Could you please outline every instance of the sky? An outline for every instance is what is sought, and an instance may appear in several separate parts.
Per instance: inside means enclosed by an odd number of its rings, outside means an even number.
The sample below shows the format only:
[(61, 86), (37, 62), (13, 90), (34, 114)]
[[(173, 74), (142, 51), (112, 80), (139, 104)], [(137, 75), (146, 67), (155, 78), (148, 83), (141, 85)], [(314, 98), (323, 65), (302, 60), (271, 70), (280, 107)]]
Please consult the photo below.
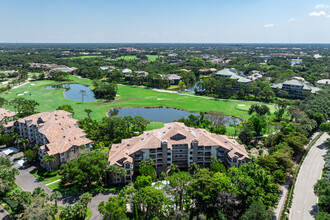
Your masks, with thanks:
[(115, 0), (0, 0), (0, 43), (16, 42), (21, 43), (330, 43), (330, 0)]

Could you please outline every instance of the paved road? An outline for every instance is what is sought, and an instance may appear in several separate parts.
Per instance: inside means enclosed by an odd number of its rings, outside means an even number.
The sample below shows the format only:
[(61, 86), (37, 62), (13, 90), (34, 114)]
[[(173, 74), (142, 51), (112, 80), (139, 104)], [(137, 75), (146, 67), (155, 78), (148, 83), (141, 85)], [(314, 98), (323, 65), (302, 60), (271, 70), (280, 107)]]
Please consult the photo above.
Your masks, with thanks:
[(325, 140), (330, 137), (329, 135), (325, 133), (318, 140), (312, 147), (305, 159), (301, 167), (295, 186), (294, 195), (292, 205), (290, 212), (290, 220), (310, 220), (314, 219), (317, 212), (318, 208), (317, 204), (318, 200), (317, 196), (314, 194), (313, 187), (317, 180), (321, 178), (323, 167), (325, 163), (323, 156), (325, 155), (327, 150), (324, 144)]
[(12, 220), (11, 216), (7, 213), (1, 205), (0, 206), (0, 219), (5, 220)]
[[(24, 190), (27, 191), (31, 192), (37, 187), (41, 187), (50, 195), (52, 194), (52, 190), (50, 189), (41, 182), (36, 179), (30, 172), (32, 170), (36, 167), (32, 166), (28, 168), (20, 168), (19, 164), (15, 163), (13, 167), (18, 168), (20, 173), (16, 178), (16, 184)], [(93, 194), (93, 196), (92, 200), (88, 205), (88, 206), (92, 211), (92, 215), (91, 219), (94, 220), (101, 220), (103, 216), (99, 213), (97, 208), (98, 204), (102, 201), (107, 201), (109, 197), (113, 195), (113, 194), (108, 193), (106, 194)], [(59, 207), (60, 206), (65, 206), (69, 204), (72, 204), (79, 200), (79, 196), (77, 195), (72, 195), (64, 194), (61, 196), (63, 196), (62, 200), (58, 202)], [(0, 219), (3, 219), (6, 215), (2, 210), (0, 206)], [(13, 160), (22, 155), (15, 154), (10, 157), (10, 158), (13, 162)], [(0, 155), (5, 156), (1, 151)]]
[[(30, 175), (30, 171), (34, 169), (34, 167), (31, 167), (27, 169), (20, 169), (20, 173), (16, 178), (16, 184), (22, 188), (23, 190), (31, 192), (37, 187), (41, 187), (50, 195), (52, 194), (52, 190), (50, 189), (41, 182), (39, 182), (31, 173)], [(91, 219), (93, 220), (97, 220), (102, 219), (102, 215), (99, 213), (97, 208), (98, 204), (102, 201), (107, 201), (109, 196), (111, 196), (111, 194), (94, 194), (92, 200), (88, 205), (88, 206), (92, 211), (92, 215)], [(64, 194), (61, 196), (63, 196), (62, 200), (58, 202), (59, 207), (60, 206), (65, 206), (69, 204), (72, 204), (79, 200), (79, 195), (74, 195)]]

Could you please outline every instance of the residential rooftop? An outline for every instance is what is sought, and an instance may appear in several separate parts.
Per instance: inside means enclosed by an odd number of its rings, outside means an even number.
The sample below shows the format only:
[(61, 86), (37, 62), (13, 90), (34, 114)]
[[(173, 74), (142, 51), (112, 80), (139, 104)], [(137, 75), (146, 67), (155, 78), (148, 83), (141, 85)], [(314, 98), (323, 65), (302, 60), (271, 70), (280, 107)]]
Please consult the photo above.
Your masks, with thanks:
[(244, 146), (240, 144), (234, 139), (229, 139), (227, 136), (214, 134), (209, 132), (204, 129), (187, 127), (183, 123), (175, 122), (170, 123), (166, 123), (163, 128), (143, 132), (143, 134), (129, 139), (124, 139), (120, 144), (113, 144), (109, 153), (109, 160), (110, 164), (115, 164), (122, 167), (124, 163), (128, 162), (132, 163), (133, 159), (132, 154), (144, 149), (156, 149), (160, 147), (162, 143), (167, 142), (167, 149), (172, 149), (172, 145), (178, 145), (187, 144), (189, 147), (192, 142), (198, 142), (198, 146), (218, 146), (228, 150), (228, 156), (232, 158), (236, 157), (240, 160), (244, 160), (245, 158), (249, 158)]

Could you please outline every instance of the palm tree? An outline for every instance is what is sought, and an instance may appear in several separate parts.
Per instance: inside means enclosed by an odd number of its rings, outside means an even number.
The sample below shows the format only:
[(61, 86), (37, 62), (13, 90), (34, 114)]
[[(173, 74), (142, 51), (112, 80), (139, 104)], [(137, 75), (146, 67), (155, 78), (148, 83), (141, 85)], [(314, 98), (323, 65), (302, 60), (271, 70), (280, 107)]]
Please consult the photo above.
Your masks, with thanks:
[(189, 169), (190, 174), (191, 174), (195, 175), (199, 170), (199, 166), (194, 162), (190, 164)]
[(87, 114), (88, 118), (90, 118), (90, 113), (93, 111), (90, 109), (86, 109), (84, 110)]
[(45, 163), (50, 167), (50, 163), (53, 162), (57, 161), (56, 160), (56, 157), (54, 155), (50, 155), (46, 154), (47, 155), (43, 156), (42, 162)]
[(30, 140), (26, 139), (21, 138), (20, 140), (19, 138), (19, 144), (20, 142), (23, 146), (24, 152), (26, 152), (26, 146), (28, 145), (29, 141)]
[(17, 148), (19, 148), (19, 141), (21, 138), (21, 136), (16, 133), (14, 133), (12, 137), (13, 137), (14, 142), (17, 144)]
[(80, 90), (80, 92), (79, 92), (82, 96), (82, 102), (84, 102), (84, 98), (83, 97), (87, 95), (86, 91), (84, 90)]
[(173, 164), (172, 163), (168, 169), (168, 174), (169, 176), (175, 173), (180, 171), (178, 167), (178, 165)]
[(55, 204), (56, 213), (58, 210), (57, 202), (62, 198), (62, 194), (60, 192), (56, 191), (51, 195), (51, 200), (54, 200)]

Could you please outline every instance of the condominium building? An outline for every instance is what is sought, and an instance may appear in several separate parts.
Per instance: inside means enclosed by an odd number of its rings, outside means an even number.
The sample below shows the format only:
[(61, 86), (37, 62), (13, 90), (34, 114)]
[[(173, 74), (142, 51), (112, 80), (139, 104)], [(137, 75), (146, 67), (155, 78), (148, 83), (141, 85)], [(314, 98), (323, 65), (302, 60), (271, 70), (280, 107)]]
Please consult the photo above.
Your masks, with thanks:
[(88, 150), (93, 150), (91, 145), (92, 141), (87, 138), (85, 132), (81, 129), (78, 126), (77, 120), (72, 118), (72, 114), (62, 110), (57, 110), (53, 112), (45, 112), (36, 114), (23, 118), (19, 119), (16, 121), (7, 123), (4, 127), (5, 133), (10, 133), (12, 129), (25, 139), (28, 139), (32, 147), (36, 144), (41, 145), (39, 152), (39, 157), (41, 162), (45, 155), (54, 155), (56, 159), (55, 161), (48, 164), (42, 162), (41, 165), (48, 169), (58, 169), (60, 165), (78, 156), (82, 146)]
[(5, 122), (13, 119), (13, 118), (16, 114), (9, 111), (9, 110), (2, 108), (0, 108), (0, 123), (4, 123)]
[[(305, 98), (307, 93), (314, 93), (321, 90), (320, 88), (312, 86), (309, 82), (299, 80), (295, 79), (291, 79), (293, 80), (288, 80), (282, 83), (274, 84), (271, 87), (277, 95), (281, 94), (281, 95), (290, 98), (299, 99), (303, 99)], [(287, 94), (282, 93), (282, 95), (280, 92), (281, 90), (285, 91)]]
[[(156, 170), (158, 174), (163, 171), (166, 171), (171, 164), (175, 164), (182, 170), (188, 170), (191, 163), (195, 162), (201, 167), (210, 167), (211, 155), (219, 159), (228, 166), (238, 166), (249, 161), (249, 157), (245, 147), (233, 139), (229, 139), (227, 136), (214, 134), (203, 129), (186, 127), (183, 123), (175, 122), (165, 124), (163, 128), (147, 131), (140, 135), (129, 139), (125, 139), (119, 144), (113, 144), (109, 153), (109, 161), (110, 165), (115, 165), (123, 167), (128, 171), (124, 182), (131, 182), (133, 174), (138, 168), (141, 161), (149, 158), (153, 159)], [(113, 174), (110, 178), (110, 183), (120, 183), (124, 180), (119, 176)]]
[(236, 69), (235, 68), (231, 68), (231, 69), (226, 68), (226, 69), (221, 70), (215, 73), (215, 75), (220, 77), (222, 78), (226, 78), (235, 79), (237, 82), (242, 83), (250, 84), (252, 81), (252, 80), (245, 77), (243, 73), (238, 73)]

